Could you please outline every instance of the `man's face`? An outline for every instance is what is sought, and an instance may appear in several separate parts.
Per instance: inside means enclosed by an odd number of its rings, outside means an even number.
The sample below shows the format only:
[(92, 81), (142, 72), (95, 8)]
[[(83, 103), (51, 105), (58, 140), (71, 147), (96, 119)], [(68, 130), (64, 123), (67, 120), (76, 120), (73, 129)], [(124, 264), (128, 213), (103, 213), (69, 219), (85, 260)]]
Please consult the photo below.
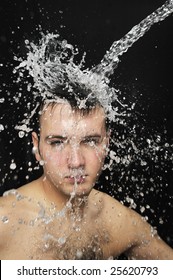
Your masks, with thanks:
[(69, 196), (73, 193), (76, 195), (81, 196), (89, 194), (97, 179), (101, 171), (104, 161), (106, 153), (106, 149), (108, 144), (108, 139), (105, 126), (105, 115), (103, 109), (99, 107), (92, 111), (87, 115), (83, 116), (78, 112), (73, 111), (69, 104), (57, 104), (53, 108), (49, 105), (44, 111), (41, 117), (40, 124), (40, 137), (39, 144), (37, 135), (33, 132), (33, 141), (39, 152), (36, 155), (37, 160), (42, 160), (44, 163), (43, 167), (45, 176), (49, 183), (55, 187), (57, 191)]

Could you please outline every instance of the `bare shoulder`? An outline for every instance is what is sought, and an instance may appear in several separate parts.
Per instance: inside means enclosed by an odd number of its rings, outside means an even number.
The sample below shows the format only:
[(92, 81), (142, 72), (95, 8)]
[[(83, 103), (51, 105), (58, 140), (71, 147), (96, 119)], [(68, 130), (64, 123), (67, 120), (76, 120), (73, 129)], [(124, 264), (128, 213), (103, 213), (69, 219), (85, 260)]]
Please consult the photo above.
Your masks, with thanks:
[[(0, 216), (1, 226), (4, 222), (4, 224), (8, 224), (8, 223), (9, 219), (14, 220), (19, 214), (21, 209), (23, 213), (24, 212), (26, 208), (23, 206), (26, 206), (26, 198), (23, 194), (21, 190), (21, 192), (15, 189), (13, 189), (3, 193), (5, 194), (1, 197), (0, 198)], [(8, 220), (8, 221), (5, 222), (5, 220)], [(9, 224), (11, 224), (10, 222)]]
[[(98, 191), (94, 189), (92, 192), (92, 199), (97, 210), (97, 214), (100, 216), (102, 223), (110, 232), (116, 231), (119, 228), (123, 229), (124, 228), (128, 226), (132, 226), (132, 224), (136, 222), (137, 224), (137, 220), (141, 220), (141, 217), (138, 215), (133, 211), (125, 206), (117, 200), (109, 195), (105, 193)], [(133, 222), (129, 222), (132, 221), (133, 219)]]
[(116, 199), (104, 193), (99, 193), (102, 198), (103, 211), (102, 214), (103, 219), (107, 222), (107, 227), (112, 231), (123, 231), (124, 236), (127, 231), (128, 233), (128, 240), (131, 239), (135, 239), (138, 233), (140, 235), (141, 233), (144, 229), (149, 230), (151, 229), (150, 225), (146, 222), (145, 218), (143, 217), (133, 210), (127, 207), (121, 203)]
[(110, 234), (111, 236), (120, 237), (121, 235), (122, 242), (126, 243), (127, 239), (131, 244), (135, 244), (138, 240), (141, 235), (141, 233), (147, 232), (151, 230), (150, 226), (143, 217), (133, 210), (125, 206), (117, 200), (114, 198), (106, 194), (101, 192), (98, 192), (94, 194), (97, 196), (97, 204), (100, 205), (102, 222)]
[(11, 190), (11, 194), (12, 195), (8, 195), (1, 197), (0, 198), (0, 247), (4, 246), (3, 245), (10, 237), (11, 231), (12, 233), (12, 228), (16, 219), (16, 210), (15, 212), (16, 199), (15, 199), (13, 194), (12, 193), (15, 193), (15, 190)]
[(20, 189), (12, 189), (4, 193), (4, 194), (0, 199), (0, 237), (2, 237), (2, 234), (6, 234), (5, 235), (9, 232), (10, 228), (14, 227), (14, 225), (18, 223), (20, 219), (25, 219), (26, 217), (30, 218), (33, 214), (34, 210), (38, 207), (37, 203), (33, 200), (32, 195), (31, 189), (33, 184), (37, 184), (36, 182), (32, 182), (19, 188)]
[(16, 203), (15, 202), (16, 200), (20, 200), (20, 195), (17, 191), (16, 189), (12, 189), (8, 191), (4, 193), (5, 194), (1, 197), (0, 198), (0, 218), (2, 222), (3, 218), (3, 217), (10, 213), (14, 213), (13, 208), (15, 208)]
[(158, 235), (156, 230), (141, 216), (133, 210), (123, 205), (115, 199), (106, 194), (100, 193), (101, 198), (103, 207), (102, 216), (102, 220), (104, 221), (104, 225), (110, 234), (111, 240), (109, 251), (112, 252), (112, 255), (116, 255), (117, 251), (121, 253), (125, 252), (128, 257), (138, 259), (173, 259), (173, 251)]
[(103, 216), (108, 218), (110, 215), (110, 218), (113, 214), (114, 218), (116, 216), (121, 216), (121, 218), (124, 216), (128, 215), (132, 215), (132, 211), (128, 208), (126, 207), (116, 199), (105, 193), (95, 190), (93, 190), (92, 196), (94, 199), (95, 204), (97, 204), (102, 211), (102, 214)]

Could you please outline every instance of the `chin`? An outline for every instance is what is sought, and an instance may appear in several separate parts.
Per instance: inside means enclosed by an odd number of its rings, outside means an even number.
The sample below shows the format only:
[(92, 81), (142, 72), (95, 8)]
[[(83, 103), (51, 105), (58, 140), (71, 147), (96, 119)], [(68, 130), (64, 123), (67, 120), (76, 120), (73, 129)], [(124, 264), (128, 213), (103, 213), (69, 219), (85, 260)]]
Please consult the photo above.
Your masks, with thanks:
[(92, 187), (87, 187), (83, 185), (85, 184), (81, 184), (77, 185), (77, 187), (71, 186), (70, 187), (71, 189), (68, 193), (69, 196), (80, 197), (88, 196), (90, 193), (92, 189)]
[(82, 197), (89, 196), (89, 195), (91, 191), (91, 188), (90, 190), (80, 191), (72, 192), (71, 195), (73, 195), (74, 193), (74, 197)]

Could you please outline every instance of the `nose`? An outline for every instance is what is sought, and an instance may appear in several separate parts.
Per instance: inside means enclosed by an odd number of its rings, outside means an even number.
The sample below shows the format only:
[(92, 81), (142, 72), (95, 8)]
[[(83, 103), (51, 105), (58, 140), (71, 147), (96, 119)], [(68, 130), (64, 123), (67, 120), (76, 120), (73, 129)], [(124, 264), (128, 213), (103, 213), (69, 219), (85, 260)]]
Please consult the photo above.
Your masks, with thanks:
[(84, 157), (81, 149), (78, 145), (73, 145), (70, 150), (69, 152), (68, 159), (68, 167), (71, 168), (71, 169), (84, 167), (85, 163)]

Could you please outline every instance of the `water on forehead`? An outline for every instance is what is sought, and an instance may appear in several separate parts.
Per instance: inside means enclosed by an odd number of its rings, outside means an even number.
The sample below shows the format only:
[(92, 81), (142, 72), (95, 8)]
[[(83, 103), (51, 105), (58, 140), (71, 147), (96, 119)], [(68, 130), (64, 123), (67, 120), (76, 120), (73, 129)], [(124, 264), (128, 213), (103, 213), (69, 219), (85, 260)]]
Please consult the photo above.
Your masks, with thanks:
[(53, 135), (56, 133), (62, 134), (60, 135), (64, 136), (68, 136), (65, 134), (83, 134), (88, 135), (94, 133), (100, 133), (104, 131), (105, 129), (105, 115), (104, 110), (100, 107), (96, 108), (93, 110), (84, 115), (82, 112), (73, 110), (69, 104), (58, 104), (53, 107), (49, 106), (47, 107), (42, 116), (41, 121), (41, 130), (50, 134)]

